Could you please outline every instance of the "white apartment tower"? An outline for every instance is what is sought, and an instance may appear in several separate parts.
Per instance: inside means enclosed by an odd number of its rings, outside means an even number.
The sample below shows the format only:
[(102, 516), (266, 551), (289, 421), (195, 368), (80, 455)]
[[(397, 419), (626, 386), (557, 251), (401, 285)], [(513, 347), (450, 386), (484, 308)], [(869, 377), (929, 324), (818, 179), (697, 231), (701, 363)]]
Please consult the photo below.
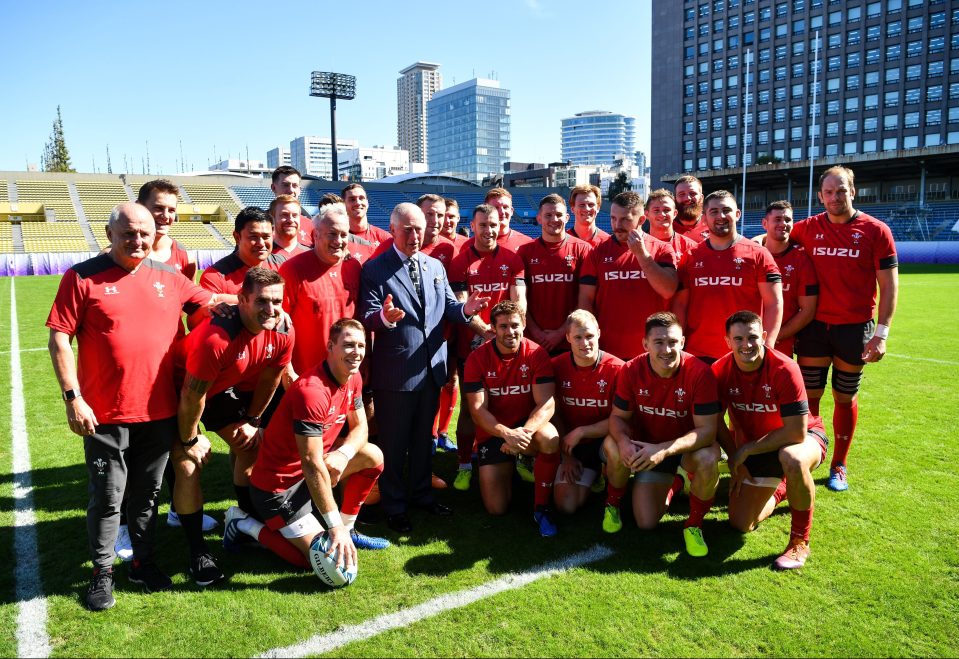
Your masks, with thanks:
[(397, 141), (400, 148), (408, 151), (411, 163), (427, 163), (427, 106), (434, 93), (442, 88), (442, 78), (439, 70), (439, 64), (419, 61), (399, 71), (402, 77), (397, 79)]

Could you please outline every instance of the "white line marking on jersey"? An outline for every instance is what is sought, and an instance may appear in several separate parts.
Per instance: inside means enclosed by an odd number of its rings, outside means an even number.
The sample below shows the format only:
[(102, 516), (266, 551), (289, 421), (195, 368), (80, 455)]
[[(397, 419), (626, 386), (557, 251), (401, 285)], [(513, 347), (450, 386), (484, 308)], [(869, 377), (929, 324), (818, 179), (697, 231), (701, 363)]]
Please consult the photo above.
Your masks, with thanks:
[(415, 606), (390, 614), (382, 615), (359, 624), (346, 626), (330, 633), (317, 635), (300, 643), (266, 652), (260, 657), (296, 657), (322, 654), (354, 642), (365, 640), (389, 630), (405, 627), (447, 611), (464, 607), (475, 602), (506, 591), (517, 589), (540, 579), (563, 573), (573, 568), (608, 558), (614, 554), (613, 550), (603, 545), (596, 545), (589, 549), (572, 555), (564, 559), (537, 566), (523, 572), (507, 574), (497, 579), (466, 590), (443, 595)]
[(906, 355), (891, 353), (886, 353), (889, 357), (900, 358), (910, 360), (927, 362), (945, 365), (959, 366), (959, 361), (954, 361), (934, 359), (933, 358), (915, 357)]
[(47, 603), (43, 594), (39, 563), (39, 555), (33, 499), (30, 452), (26, 427), (15, 289), (15, 278), (10, 278), (10, 295), (11, 433), (12, 437), (14, 518), (15, 594), (17, 605), (17, 652), (19, 657), (47, 657), (51, 654), (50, 641), (47, 632)]

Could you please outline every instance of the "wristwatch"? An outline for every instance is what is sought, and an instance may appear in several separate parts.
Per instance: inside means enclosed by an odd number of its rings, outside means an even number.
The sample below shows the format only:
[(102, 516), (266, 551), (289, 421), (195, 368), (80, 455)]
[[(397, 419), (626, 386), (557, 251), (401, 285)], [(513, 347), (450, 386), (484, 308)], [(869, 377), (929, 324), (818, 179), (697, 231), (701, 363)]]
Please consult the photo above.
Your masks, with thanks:
[(242, 418), (250, 425), (255, 428), (259, 428), (261, 421), (261, 416), (252, 416), (244, 415)]
[(81, 396), (80, 389), (69, 389), (62, 392), (62, 396), (64, 401), (71, 401)]
[(185, 442), (180, 439), (181, 446), (184, 448), (190, 448), (197, 444), (199, 440), (199, 434), (190, 440)]

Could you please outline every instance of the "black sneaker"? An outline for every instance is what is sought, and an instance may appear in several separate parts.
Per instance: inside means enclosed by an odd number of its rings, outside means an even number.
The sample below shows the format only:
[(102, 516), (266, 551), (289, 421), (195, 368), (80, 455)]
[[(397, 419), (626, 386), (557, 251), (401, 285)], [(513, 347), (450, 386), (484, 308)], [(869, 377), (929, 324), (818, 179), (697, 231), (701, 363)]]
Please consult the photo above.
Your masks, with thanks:
[(87, 608), (91, 611), (102, 611), (112, 608), (116, 602), (113, 595), (114, 577), (112, 569), (107, 569), (95, 568), (92, 578), (85, 597), (85, 601)]
[(133, 583), (142, 585), (147, 593), (151, 593), (169, 590), (172, 588), (172, 580), (164, 573), (152, 562), (144, 563), (134, 559), (128, 573), (128, 580)]
[(189, 572), (191, 577), (198, 586), (205, 587), (225, 579), (225, 576), (218, 567), (210, 553), (204, 553), (191, 558)]

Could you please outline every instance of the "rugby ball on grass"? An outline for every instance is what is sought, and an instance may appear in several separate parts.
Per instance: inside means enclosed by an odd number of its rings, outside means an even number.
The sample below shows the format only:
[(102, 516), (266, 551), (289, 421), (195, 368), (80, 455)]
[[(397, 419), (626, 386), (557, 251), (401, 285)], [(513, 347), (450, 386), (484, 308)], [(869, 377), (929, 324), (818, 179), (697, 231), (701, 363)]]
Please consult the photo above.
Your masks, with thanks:
[(352, 583), (357, 575), (357, 565), (350, 565), (345, 569), (337, 566), (338, 555), (328, 555), (330, 540), (328, 533), (324, 531), (316, 536), (311, 543), (309, 554), (309, 560), (314, 571), (323, 583), (334, 588), (344, 587)]

